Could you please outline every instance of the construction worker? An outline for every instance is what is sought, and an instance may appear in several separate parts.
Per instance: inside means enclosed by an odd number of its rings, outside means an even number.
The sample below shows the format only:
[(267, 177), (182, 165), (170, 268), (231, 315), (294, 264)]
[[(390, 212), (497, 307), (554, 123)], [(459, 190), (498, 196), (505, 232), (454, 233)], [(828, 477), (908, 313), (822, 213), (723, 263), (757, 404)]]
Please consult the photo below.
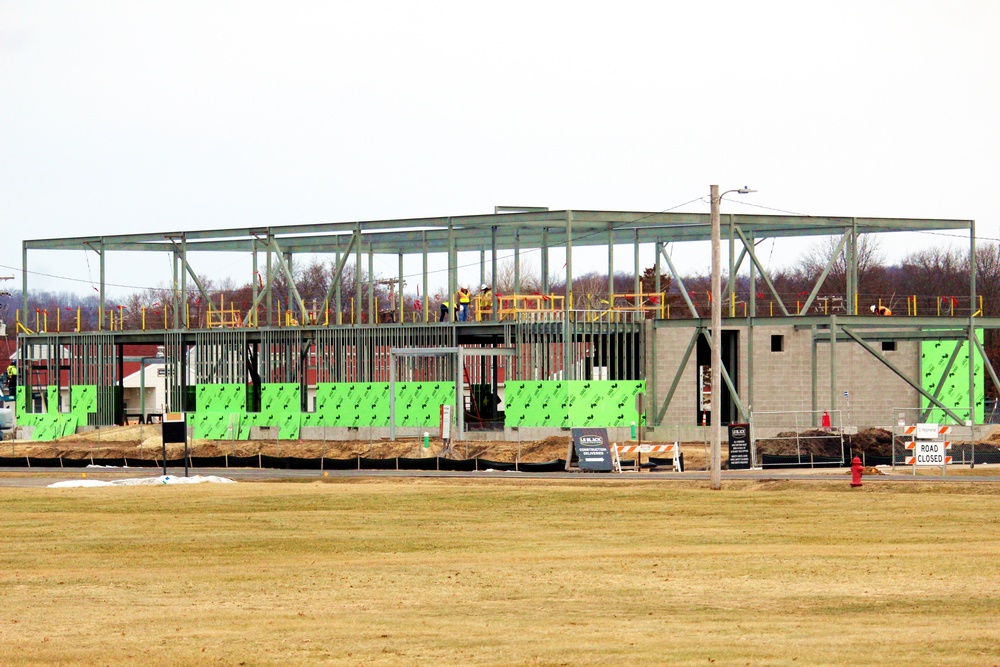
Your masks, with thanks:
[(449, 321), (449, 317), (450, 305), (448, 301), (443, 301), (440, 306), (440, 310), (439, 321), (444, 322)]
[(491, 289), (486, 284), (482, 284), (480, 288), (480, 292), (477, 299), (477, 311), (479, 314), (479, 319), (487, 319), (492, 315), (493, 295)]
[(15, 364), (11, 362), (6, 370), (7, 379), (8, 395), (16, 395), (17, 379), (17, 369)]
[(458, 292), (458, 301), (459, 305), (458, 320), (463, 322), (468, 321), (469, 312), (469, 308), (471, 300), (471, 294), (470, 289), (466, 286), (462, 286)]
[(892, 316), (892, 311), (888, 307), (880, 305), (872, 305), (870, 308), (871, 312), (877, 316)]

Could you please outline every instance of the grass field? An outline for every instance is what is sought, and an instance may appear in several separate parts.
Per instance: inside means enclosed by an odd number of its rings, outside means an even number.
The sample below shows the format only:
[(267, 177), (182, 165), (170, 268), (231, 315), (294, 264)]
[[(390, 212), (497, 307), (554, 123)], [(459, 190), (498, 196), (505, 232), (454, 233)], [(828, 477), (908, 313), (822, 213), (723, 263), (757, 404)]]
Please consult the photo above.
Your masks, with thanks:
[(123, 665), (313, 665), (506, 665), (995, 665), (1000, 663), (1000, 486), (985, 484), (894, 484), (872, 481), (853, 493), (844, 482), (727, 482), (720, 493), (691, 482), (495, 480), (385, 480), (81, 489), (0, 489), (0, 664)]

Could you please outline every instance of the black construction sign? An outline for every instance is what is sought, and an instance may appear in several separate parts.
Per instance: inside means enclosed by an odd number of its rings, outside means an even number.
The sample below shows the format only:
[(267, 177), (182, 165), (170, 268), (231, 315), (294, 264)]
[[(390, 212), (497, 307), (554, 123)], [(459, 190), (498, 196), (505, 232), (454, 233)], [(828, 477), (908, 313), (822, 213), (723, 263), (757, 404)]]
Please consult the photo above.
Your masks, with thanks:
[(580, 470), (607, 472), (613, 471), (613, 466), (606, 428), (572, 428), (572, 441)]
[(729, 425), (728, 436), (728, 467), (730, 470), (737, 469), (751, 469), (749, 424), (739, 424), (733, 423)]
[(184, 413), (167, 413), (163, 418), (161, 425), (162, 427), (162, 440), (164, 444), (173, 443), (181, 444), (186, 442), (187, 434), (185, 417)]

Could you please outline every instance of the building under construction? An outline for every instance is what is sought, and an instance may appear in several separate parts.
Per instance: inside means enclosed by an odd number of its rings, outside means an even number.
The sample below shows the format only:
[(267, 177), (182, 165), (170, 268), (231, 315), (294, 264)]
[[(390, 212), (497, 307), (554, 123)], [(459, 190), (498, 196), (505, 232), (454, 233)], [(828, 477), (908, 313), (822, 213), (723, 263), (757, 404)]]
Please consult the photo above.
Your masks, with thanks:
[[(650, 440), (697, 439), (706, 424), (744, 422), (775, 414), (768, 426), (819, 426), (822, 412), (837, 415), (835, 427), (893, 426), (899, 421), (983, 422), (985, 379), (999, 385), (982, 343), (982, 331), (997, 328), (1000, 319), (982, 316), (973, 272), (967, 290), (943, 310), (913, 307), (889, 317), (874, 317), (858, 288), (858, 245), (862, 235), (920, 231), (968, 233), (970, 259), (976, 254), (974, 221), (773, 215), (723, 215), (721, 228), (728, 254), (722, 325), (723, 387), (710, 387), (710, 303), (687, 288), (673, 258), (710, 242), (708, 214), (520, 209), (482, 215), (32, 240), (23, 242), (23, 307), (19, 315), (17, 420), (23, 438), (49, 439), (90, 426), (109, 425), (164, 412), (185, 412), (195, 438), (351, 438), (351, 430), (369, 429), (383, 437), (410, 436), (438, 428), (442, 405), (452, 405), (458, 440), (486, 432), (491, 439), (537, 438), (574, 426), (628, 429), (636, 424)], [(100, 322), (94, 331), (27, 315), (34, 253), (87, 252), (99, 263)], [(127, 326), (105, 299), (105, 268), (123, 253), (165, 253), (170, 258), (172, 294), (155, 315), (143, 313), (142, 326)], [(792, 299), (779, 293), (756, 250), (767, 239), (819, 236), (836, 238), (835, 253), (809, 293)], [(194, 267), (200, 253), (239, 253), (250, 260), (251, 303), (217, 303)], [(292, 278), (295, 257), (326, 256), (335, 268), (324, 300), (303, 300)], [(396, 258), (399, 270), (387, 283), (420, 285), (418, 303), (398, 298), (386, 311), (374, 296), (374, 258)], [(588, 271), (593, 271), (593, 257), (607, 256), (608, 286), (600, 297), (574, 292), (574, 252), (587, 248)], [(460, 297), (460, 269), (490, 283), (504, 257), (513, 261), (513, 293), (480, 292)], [(625, 292), (615, 283), (615, 249), (634, 248), (634, 284)], [(521, 256), (530, 251), (540, 258), (541, 289), (521, 294)], [(846, 287), (832, 294), (824, 285), (835, 260), (845, 257)], [(442, 321), (428, 295), (442, 268), (447, 321)], [(641, 285), (640, 253), (655, 249), (654, 284)], [(565, 282), (552, 289), (550, 251), (565, 261)], [(142, 387), (131, 394), (125, 378), (138, 366)], [(468, 297), (470, 317), (458, 322), (454, 311)], [(197, 294), (203, 307), (192, 317), (186, 295)], [(352, 266), (357, 277), (348, 294), (341, 278)], [(712, 391), (720, 391), (721, 414), (711, 415)], [(423, 267), (420, 277), (404, 276), (404, 263)]]

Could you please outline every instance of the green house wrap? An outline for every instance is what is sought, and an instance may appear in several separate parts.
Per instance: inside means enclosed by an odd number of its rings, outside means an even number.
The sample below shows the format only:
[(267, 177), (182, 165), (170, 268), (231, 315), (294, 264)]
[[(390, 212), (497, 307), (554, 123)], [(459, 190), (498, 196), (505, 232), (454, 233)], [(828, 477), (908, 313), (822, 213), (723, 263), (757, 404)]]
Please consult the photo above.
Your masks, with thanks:
[(644, 381), (508, 381), (505, 386), (505, 425), (511, 427), (622, 427), (641, 422), (641, 418), (636, 408), (635, 397), (646, 389)]
[[(970, 405), (969, 358), (969, 340), (963, 341), (922, 341), (921, 346), (921, 370), (923, 389), (938, 399), (964, 420), (968, 418)], [(974, 369), (974, 418), (976, 423), (982, 423), (984, 418), (984, 365), (978, 351), (974, 351), (973, 357)], [(951, 424), (955, 421), (939, 408), (934, 407), (924, 421), (928, 423)], [(942, 380), (942, 376), (953, 354), (955, 358), (946, 377)], [(932, 404), (925, 398), (921, 396), (921, 408), (929, 408)], [(982, 329), (975, 331), (981, 342), (983, 337)]]

